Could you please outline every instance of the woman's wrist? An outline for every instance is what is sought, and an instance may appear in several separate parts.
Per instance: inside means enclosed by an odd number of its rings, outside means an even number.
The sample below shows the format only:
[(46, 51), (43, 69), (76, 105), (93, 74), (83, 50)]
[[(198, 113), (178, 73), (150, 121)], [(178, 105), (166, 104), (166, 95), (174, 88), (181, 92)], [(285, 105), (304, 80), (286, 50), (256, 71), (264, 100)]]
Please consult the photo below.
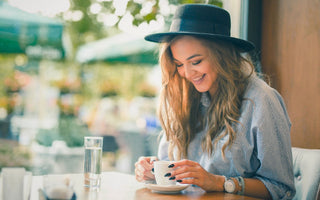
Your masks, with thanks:
[(225, 176), (219, 176), (219, 180), (218, 189), (217, 191), (222, 192), (226, 191), (224, 189)]
[(236, 194), (240, 194), (243, 195), (244, 191), (244, 182), (242, 177), (231, 177), (227, 178), (226, 176), (222, 176), (224, 177), (223, 190), (225, 192)]
[(210, 188), (209, 186), (206, 190), (206, 188), (202, 188), (208, 192), (223, 192), (224, 190), (224, 176), (211, 174), (210, 177), (211, 175), (211, 183)]

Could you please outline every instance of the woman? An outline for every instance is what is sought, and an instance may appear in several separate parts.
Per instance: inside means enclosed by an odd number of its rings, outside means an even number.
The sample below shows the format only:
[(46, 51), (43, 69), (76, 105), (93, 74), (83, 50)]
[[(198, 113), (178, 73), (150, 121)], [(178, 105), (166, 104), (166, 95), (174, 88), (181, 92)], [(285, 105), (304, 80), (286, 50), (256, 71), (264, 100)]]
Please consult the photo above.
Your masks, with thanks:
[(270, 87), (255, 74), (253, 64), (241, 53), (253, 50), (254, 46), (248, 41), (230, 37), (230, 17), (227, 11), (212, 5), (186, 4), (177, 9), (169, 32), (148, 35), (145, 39), (152, 42), (162, 43), (160, 55), (160, 63), (162, 70), (162, 82), (161, 101), (159, 109), (159, 116), (164, 132), (159, 147), (158, 158), (142, 157), (137, 161), (135, 172), (137, 181), (144, 181), (154, 179), (152, 172), (153, 160), (175, 160), (174, 164), (167, 167), (174, 167), (175, 171), (167, 175), (169, 179), (185, 184), (196, 185), (207, 191), (221, 191), (269, 199), (291, 199), (295, 193), (293, 174), (290, 134), (291, 124), (283, 101), (279, 93)]

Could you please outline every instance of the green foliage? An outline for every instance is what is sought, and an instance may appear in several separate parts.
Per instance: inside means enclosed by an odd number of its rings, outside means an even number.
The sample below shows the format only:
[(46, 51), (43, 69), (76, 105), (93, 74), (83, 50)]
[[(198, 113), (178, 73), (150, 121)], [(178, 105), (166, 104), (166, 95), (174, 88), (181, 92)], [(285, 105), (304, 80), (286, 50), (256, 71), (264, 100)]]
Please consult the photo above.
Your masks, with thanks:
[(75, 118), (72, 116), (61, 116), (59, 122), (59, 126), (57, 129), (45, 130), (44, 129), (40, 130), (38, 134), (36, 135), (36, 139), (37, 143), (44, 146), (48, 146), (48, 147), (52, 145), (53, 141), (58, 140), (62, 140), (66, 142), (67, 146), (72, 147), (79, 147), (83, 146), (83, 140), (84, 136), (86, 136), (90, 135), (88, 129)]
[(75, 29), (80, 36), (88, 31), (92, 31), (95, 32), (100, 30), (102, 25), (102, 24), (97, 21), (88, 11), (89, 8), (91, 4), (91, 1), (89, 0), (72, 0), (71, 9), (75, 11), (81, 11), (83, 15), (82, 19), (80, 21), (72, 22), (71, 23), (73, 24), (71, 24)]
[(103, 96), (116, 96), (121, 97), (125, 99), (130, 99), (139, 94), (141, 90), (140, 85), (146, 80), (146, 75), (150, 72), (152, 68), (147, 66), (134, 65), (118, 64), (95, 63), (87, 66), (83, 66), (83, 70), (84, 76), (91, 77), (83, 80), (82, 94), (86, 97), (95, 98), (99, 98)]
[(4, 97), (6, 94), (6, 86), (5, 82), (8, 77), (12, 77), (14, 73), (14, 68), (13, 70), (14, 63), (13, 56), (11, 55), (0, 54), (0, 64), (1, 62), (0, 69), (0, 97)]
[(27, 170), (30, 169), (31, 165), (31, 155), (30, 151), (26, 147), (19, 145), (17, 141), (6, 140), (0, 139), (0, 168), (7, 167), (23, 167), (27, 169)]
[(44, 146), (51, 146), (54, 140), (60, 140), (60, 137), (58, 133), (54, 130), (50, 130), (40, 129), (38, 135), (37, 133), (35, 140), (36, 138), (37, 143)]
[(72, 117), (65, 116), (61, 116), (60, 118), (59, 127), (59, 132), (61, 139), (65, 141), (68, 147), (78, 147), (83, 146), (83, 142), (84, 136), (86, 136), (90, 135), (90, 134), (86, 126), (78, 121), (76, 118)]
[[(113, 14), (116, 12), (116, 8), (114, 7), (113, 2), (118, 0), (103, 1), (95, 0), (71, 0), (71, 5), (70, 12), (79, 11), (84, 15), (79, 21), (68, 21), (69, 26), (68, 30), (71, 35), (72, 42), (75, 46), (75, 50), (79, 46), (88, 42), (96, 40), (113, 35), (120, 32), (118, 28), (119, 23), (124, 16), (125, 13), (129, 13), (133, 16), (133, 20), (132, 24), (135, 26), (139, 26), (141, 23), (146, 22), (148, 23), (156, 19), (158, 15), (161, 15), (159, 1), (161, 0), (144, 0), (144, 3), (138, 3), (133, 0), (128, 0), (126, 7), (126, 11), (122, 15), (118, 15), (118, 20), (115, 25), (115, 27), (104, 27), (103, 23), (99, 18), (99, 14)], [(169, 0), (169, 4), (174, 5), (186, 4), (193, 3), (206, 3), (216, 5), (222, 7), (222, 0)], [(140, 11), (144, 8), (142, 7), (148, 2), (153, 4), (152, 8), (149, 13), (142, 15)], [(101, 10), (98, 14), (90, 13), (90, 6), (93, 4), (98, 4), (101, 6)], [(170, 16), (165, 16), (165, 20), (169, 20), (172, 16), (172, 12)], [(63, 15), (59, 16), (62, 17)]]

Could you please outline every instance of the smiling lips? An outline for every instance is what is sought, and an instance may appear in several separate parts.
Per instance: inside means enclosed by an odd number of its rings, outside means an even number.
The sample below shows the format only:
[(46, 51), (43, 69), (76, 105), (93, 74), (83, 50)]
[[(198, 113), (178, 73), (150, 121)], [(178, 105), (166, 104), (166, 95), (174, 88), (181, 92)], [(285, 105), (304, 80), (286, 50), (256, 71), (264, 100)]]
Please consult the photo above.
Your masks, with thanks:
[(192, 82), (196, 85), (200, 84), (204, 78), (205, 78), (206, 74), (204, 74), (200, 77), (199, 77), (192, 79)]

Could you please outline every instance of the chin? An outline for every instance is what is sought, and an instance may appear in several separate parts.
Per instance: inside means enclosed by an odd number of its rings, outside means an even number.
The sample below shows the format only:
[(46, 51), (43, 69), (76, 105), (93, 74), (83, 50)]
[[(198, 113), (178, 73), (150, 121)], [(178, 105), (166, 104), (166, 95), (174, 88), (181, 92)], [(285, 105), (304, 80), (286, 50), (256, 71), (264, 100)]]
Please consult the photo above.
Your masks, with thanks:
[(197, 91), (201, 93), (207, 92), (208, 90), (201, 88), (196, 88)]

